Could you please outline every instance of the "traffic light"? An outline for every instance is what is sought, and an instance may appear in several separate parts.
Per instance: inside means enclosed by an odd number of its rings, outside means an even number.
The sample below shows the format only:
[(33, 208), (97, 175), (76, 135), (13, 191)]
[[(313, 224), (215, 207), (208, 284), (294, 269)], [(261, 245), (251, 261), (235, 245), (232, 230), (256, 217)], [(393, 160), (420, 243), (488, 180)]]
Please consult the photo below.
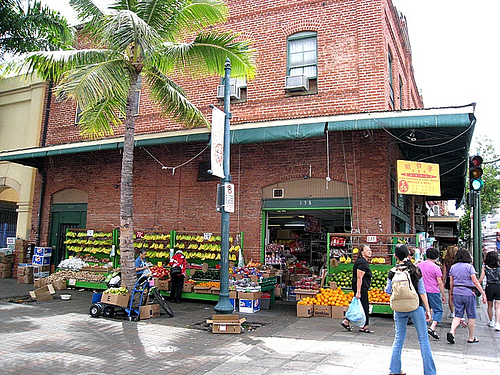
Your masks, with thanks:
[(483, 179), (482, 181), (483, 170), (481, 167), (483, 160), (481, 156), (477, 155), (475, 156), (469, 157), (469, 173), (470, 191), (480, 191), (484, 184)]

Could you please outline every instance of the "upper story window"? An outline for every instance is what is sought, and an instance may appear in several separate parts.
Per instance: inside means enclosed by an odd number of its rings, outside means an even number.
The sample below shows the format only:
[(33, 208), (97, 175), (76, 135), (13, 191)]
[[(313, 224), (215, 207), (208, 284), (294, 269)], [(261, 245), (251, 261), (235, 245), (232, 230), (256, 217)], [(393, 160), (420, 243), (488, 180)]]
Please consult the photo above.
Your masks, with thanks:
[(389, 76), (390, 102), (390, 109), (394, 109), (394, 92), (393, 71), (393, 58), (390, 48), (388, 51), (388, 72)]
[[(242, 77), (231, 77), (229, 82), (230, 90), (230, 101), (242, 102), (247, 100), (247, 80), (246, 76)], [(219, 86), (217, 88), (217, 97), (220, 101), (224, 101), (225, 87), (225, 78), (221, 77)]]
[(290, 76), (304, 75), (308, 78), (317, 78), (317, 32), (299, 32), (288, 37), (288, 58), (287, 75)]

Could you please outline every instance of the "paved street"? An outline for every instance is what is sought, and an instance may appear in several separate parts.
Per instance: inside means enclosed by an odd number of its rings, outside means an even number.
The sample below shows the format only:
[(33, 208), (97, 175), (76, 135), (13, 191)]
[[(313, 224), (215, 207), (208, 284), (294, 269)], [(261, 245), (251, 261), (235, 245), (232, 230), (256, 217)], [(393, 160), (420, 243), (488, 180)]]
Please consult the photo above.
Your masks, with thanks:
[[(296, 318), (294, 303), (278, 301), (272, 309), (252, 314), (242, 314), (255, 329), (238, 335), (212, 334), (203, 322), (214, 313), (213, 302), (186, 302), (173, 306), (176, 316), (172, 319), (163, 314), (158, 318), (133, 322), (122, 319), (91, 318), (88, 312), (93, 292), (86, 290), (73, 290), (56, 293), (56, 298), (51, 301), (20, 303), (7, 302), (14, 296), (22, 296), (32, 289), (32, 285), (18, 285), (14, 279), (0, 279), (0, 314), (1, 350), (0, 374), (111, 374), (144, 373), (157, 374), (301, 374), (387, 374), (394, 331), (391, 316), (379, 315), (370, 318), (374, 334), (347, 332), (341, 328), (337, 319), (319, 318)], [(445, 337), (452, 320), (445, 318), (438, 330), (442, 340), (430, 339), (438, 372), (442, 375), (475, 374), (497, 374), (500, 367), (500, 333), (486, 326), (487, 321), (485, 307), (481, 305), (476, 333), (479, 344), (466, 344), (466, 329), (460, 328), (457, 332), (455, 345), (447, 344)], [(412, 375), (423, 374), (418, 342), (413, 326), (409, 326), (403, 357), (403, 370)], [(58, 295), (69, 292), (73, 298), (68, 301), (61, 300)]]

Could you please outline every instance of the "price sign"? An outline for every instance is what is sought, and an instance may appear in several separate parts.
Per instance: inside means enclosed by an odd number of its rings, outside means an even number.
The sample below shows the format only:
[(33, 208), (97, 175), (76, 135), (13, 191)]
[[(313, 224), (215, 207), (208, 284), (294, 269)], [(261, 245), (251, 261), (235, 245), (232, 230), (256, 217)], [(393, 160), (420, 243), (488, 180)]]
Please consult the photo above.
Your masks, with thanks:
[(73, 286), (77, 285), (76, 284), (76, 279), (69, 279), (68, 281), (68, 285)]
[(377, 236), (367, 236), (366, 241), (369, 243), (377, 243)]
[(213, 233), (203, 233), (204, 242), (205, 241), (207, 241), (211, 238), (212, 234)]
[(93, 237), (94, 235), (94, 230), (87, 230), (87, 237)]

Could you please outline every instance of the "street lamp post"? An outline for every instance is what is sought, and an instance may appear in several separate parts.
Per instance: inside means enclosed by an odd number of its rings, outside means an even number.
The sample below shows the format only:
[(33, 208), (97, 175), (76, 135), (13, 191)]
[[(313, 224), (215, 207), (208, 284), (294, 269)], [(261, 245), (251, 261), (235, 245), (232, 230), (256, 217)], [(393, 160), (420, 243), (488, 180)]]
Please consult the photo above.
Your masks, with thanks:
[(224, 92), (224, 110), (225, 114), (224, 129), (224, 140), (223, 163), (224, 178), (221, 179), (223, 187), (223, 195), (221, 211), (221, 244), (220, 277), (220, 289), (219, 300), (217, 304), (214, 308), (217, 314), (231, 314), (234, 310), (229, 298), (229, 225), (230, 213), (226, 211), (225, 198), (227, 193), (226, 188), (231, 181), (230, 168), (230, 121), (231, 117), (230, 108), (230, 78), (231, 64), (229, 58), (225, 61)]

